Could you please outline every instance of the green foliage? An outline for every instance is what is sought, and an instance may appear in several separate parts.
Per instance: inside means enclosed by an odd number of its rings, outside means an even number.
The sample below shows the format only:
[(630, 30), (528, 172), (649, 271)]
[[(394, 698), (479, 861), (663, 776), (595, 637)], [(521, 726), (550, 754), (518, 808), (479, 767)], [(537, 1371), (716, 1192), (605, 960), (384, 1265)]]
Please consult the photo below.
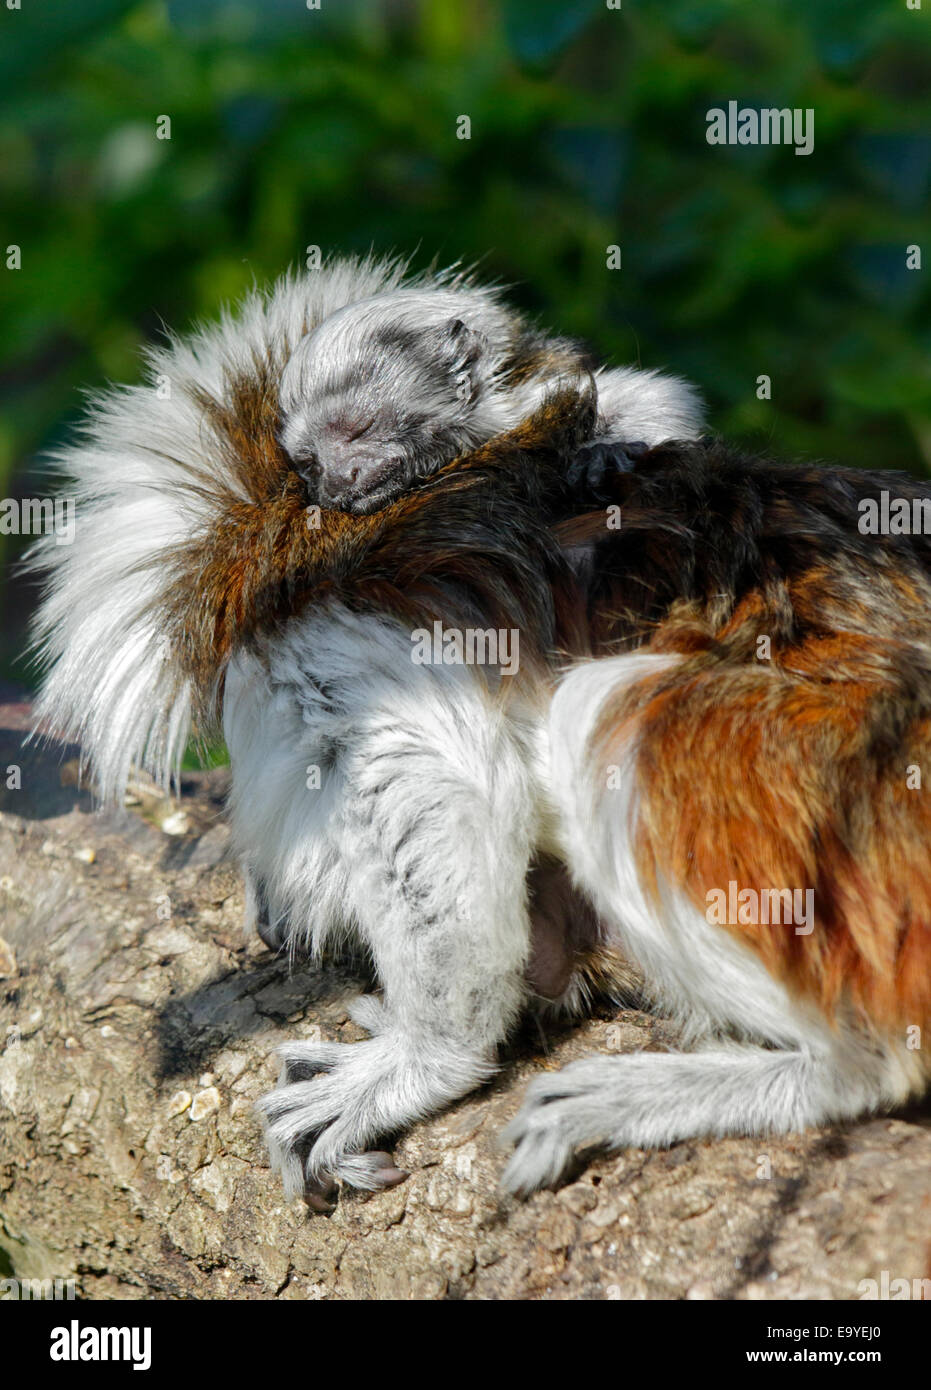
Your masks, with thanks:
[[(480, 259), (484, 273), (514, 284), (514, 296), (556, 328), (583, 336), (607, 358), (678, 368), (705, 388), (716, 427), (757, 444), (852, 462), (924, 471), (931, 456), (931, 384), (927, 273), (905, 269), (906, 246), (918, 243), (931, 258), (928, 187), (931, 164), (931, 12), (873, 0), (672, 0), (608, 10), (602, 0), (472, 0), (324, 0), (316, 11), (295, 0), (63, 0), (0, 13), (0, 194), (5, 245), (22, 246), (22, 270), (2, 270), (0, 496), (38, 488), (35, 459), (74, 421), (82, 388), (138, 374), (138, 347), (166, 322), (180, 327), (303, 258), (309, 243), (330, 250), (399, 250), (425, 262)], [(807, 158), (785, 147), (708, 146), (705, 112), (732, 99), (744, 105), (814, 108), (816, 148)], [(21, 637), (22, 589), (8, 587), (1, 675)], [(773, 378), (773, 401), (758, 401), (754, 382), (763, 372)], [(606, 270), (606, 247), (622, 247), (623, 269)], [(171, 116), (171, 141), (154, 138), (160, 115)], [(455, 138), (460, 115), (471, 117), (471, 140)]]

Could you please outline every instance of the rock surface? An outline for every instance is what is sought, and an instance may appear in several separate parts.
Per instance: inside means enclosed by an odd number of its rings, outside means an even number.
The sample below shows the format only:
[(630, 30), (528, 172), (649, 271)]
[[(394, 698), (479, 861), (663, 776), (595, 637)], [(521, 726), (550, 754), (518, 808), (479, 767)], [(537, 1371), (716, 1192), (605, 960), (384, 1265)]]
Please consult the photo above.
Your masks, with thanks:
[(349, 1041), (364, 1036), (348, 1019), (345, 1003), (367, 983), (345, 963), (293, 968), (241, 933), (242, 893), (222, 818), (223, 769), (188, 777), (180, 806), (139, 785), (122, 811), (97, 813), (77, 782), (76, 749), (22, 750), (27, 706), (0, 704), (0, 1272), (27, 1278), (74, 1277), (82, 1298), (317, 1299), (857, 1298), (860, 1279), (928, 1277), (931, 1251), (931, 1111), (927, 1108), (775, 1141), (737, 1140), (683, 1144), (661, 1154), (632, 1151), (594, 1162), (566, 1187), (521, 1204), (501, 1195), (495, 1184), (503, 1162), (494, 1136), (516, 1109), (528, 1076), (594, 1050), (624, 1052), (672, 1042), (667, 1024), (635, 1010), (603, 1011), (585, 1024), (544, 1040), (534, 1027), (510, 1048), (495, 1082), (399, 1139), (394, 1153), (411, 1178), (379, 1195), (343, 1194), (332, 1216), (311, 1215), (300, 1202), (287, 1206), (268, 1167), (252, 1104), (275, 1081), (274, 1047), (289, 1035)]

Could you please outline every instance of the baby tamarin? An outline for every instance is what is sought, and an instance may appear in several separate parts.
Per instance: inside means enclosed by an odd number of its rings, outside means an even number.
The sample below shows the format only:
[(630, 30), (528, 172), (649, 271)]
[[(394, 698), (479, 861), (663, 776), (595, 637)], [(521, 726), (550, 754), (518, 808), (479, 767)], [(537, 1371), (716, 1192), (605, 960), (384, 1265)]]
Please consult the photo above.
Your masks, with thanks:
[[(521, 1193), (558, 1180), (581, 1148), (661, 1145), (706, 1134), (783, 1132), (894, 1104), (925, 1084), (929, 1071), (920, 1031), (931, 1023), (931, 814), (908, 775), (927, 760), (931, 722), (931, 566), (925, 537), (862, 535), (858, 510), (891, 484), (882, 473), (781, 467), (694, 441), (651, 448), (631, 470), (606, 468), (602, 486), (624, 515), (616, 532), (598, 509), (562, 516), (547, 501), (599, 428), (587, 392), (545, 388), (537, 411), (419, 484), (393, 495), (407, 467), (385, 475), (379, 455), (346, 456), (365, 414), (345, 434), (325, 495), (344, 504), (307, 523), (307, 486), (287, 452), (301, 453), (300, 398), (284, 381), (297, 346), (343, 307), (390, 293), (445, 296), (450, 280), (406, 281), (397, 266), (338, 262), (246, 302), (239, 316), (151, 355), (152, 381), (99, 402), (86, 438), (63, 456), (80, 518), (73, 546), (39, 545), (51, 577), (37, 632), (49, 668), (37, 715), (82, 743), (104, 794), (119, 797), (133, 761), (165, 776), (179, 761), (195, 710), (203, 725), (216, 709), (230, 750), (232, 839), (276, 926), (314, 950), (347, 936), (363, 943), (383, 987), (352, 1012), (371, 1036), (356, 1045), (296, 1040), (284, 1046), (281, 1083), (263, 1102), (271, 1148), (288, 1190), (324, 1204), (335, 1181), (376, 1189), (401, 1178), (378, 1144), (486, 1079), (533, 990), (532, 874), (557, 862), (585, 903), (560, 1004), (574, 1005), (620, 954), (640, 965), (650, 996), (680, 1022), (693, 1051), (595, 1057), (535, 1081), (512, 1127), (506, 1186)], [(520, 668), (412, 659), (412, 634), (435, 625), (520, 633)], [(594, 554), (582, 579), (564, 559), (579, 544)], [(391, 499), (377, 511), (352, 513), (372, 489)], [(928, 487), (896, 478), (897, 492), (926, 501)], [(300, 464), (316, 486), (316, 443)], [(529, 360), (510, 377), (515, 388), (537, 372)], [(545, 945), (567, 927), (557, 909)], [(171, 398), (153, 388), (167, 374)]]
[[(321, 505), (357, 514), (373, 512), (446, 464), (529, 417), (560, 379), (588, 369), (589, 359), (575, 343), (542, 335), (528, 326), (486, 288), (463, 284), (448, 288), (392, 290), (352, 304), (330, 315), (303, 338), (283, 369), (280, 391), (282, 418), (279, 439), (310, 489), (310, 496)], [(621, 440), (650, 444), (669, 438), (695, 438), (701, 428), (702, 406), (689, 383), (660, 373), (626, 368), (596, 372), (599, 411), (598, 442)]]

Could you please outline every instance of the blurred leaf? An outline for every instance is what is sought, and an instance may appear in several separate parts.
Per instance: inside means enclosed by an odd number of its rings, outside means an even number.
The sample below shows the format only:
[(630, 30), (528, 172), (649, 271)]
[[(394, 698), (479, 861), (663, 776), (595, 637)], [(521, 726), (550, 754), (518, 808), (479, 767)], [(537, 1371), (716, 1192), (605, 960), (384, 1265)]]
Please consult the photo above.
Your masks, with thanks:
[[(332, 251), (397, 250), (427, 262), (479, 259), (482, 273), (510, 283), (512, 299), (555, 330), (580, 335), (603, 357), (675, 369), (696, 379), (708, 399), (713, 424), (754, 445), (874, 466), (928, 469), (931, 213), (931, 39), (926, 14), (883, 0), (669, 0), (662, 5), (486, 0), (458, 6), (430, 0), (324, 0), (318, 12), (298, 0), (25, 0), (20, 12), (0, 8), (0, 247), (19, 245), (23, 268), (1, 271), (0, 489), (36, 487), (39, 452), (66, 432), (81, 406), (81, 389), (139, 376), (138, 348), (168, 324), (181, 328), (301, 259), (308, 243)], [(804, 159), (785, 147), (710, 147), (705, 140), (707, 110), (728, 101), (815, 109), (815, 149)], [(26, 601), (5, 590), (1, 671), (20, 640)], [(905, 269), (905, 247), (922, 246), (926, 271)], [(756, 400), (756, 376), (772, 375), (773, 401)], [(170, 114), (171, 140), (155, 140), (155, 119)], [(622, 247), (622, 270), (606, 269), (606, 247)], [(455, 138), (459, 115), (471, 116), (471, 140)]]
[(538, 0), (502, 0), (506, 36), (516, 59), (529, 65), (548, 63), (577, 35), (592, 18), (605, 12), (604, 0), (560, 0), (559, 4), (541, 5)]

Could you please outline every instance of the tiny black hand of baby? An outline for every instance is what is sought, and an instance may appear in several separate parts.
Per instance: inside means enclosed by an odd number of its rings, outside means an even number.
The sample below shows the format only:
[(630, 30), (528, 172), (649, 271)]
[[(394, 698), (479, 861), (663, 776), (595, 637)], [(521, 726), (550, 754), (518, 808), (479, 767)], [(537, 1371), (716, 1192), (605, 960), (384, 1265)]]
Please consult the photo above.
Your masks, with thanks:
[(567, 471), (566, 480), (573, 494), (598, 502), (608, 503), (612, 501), (611, 481), (617, 474), (632, 471), (638, 461), (651, 447), (643, 441), (617, 441), (609, 440), (592, 442), (582, 446), (575, 455)]

